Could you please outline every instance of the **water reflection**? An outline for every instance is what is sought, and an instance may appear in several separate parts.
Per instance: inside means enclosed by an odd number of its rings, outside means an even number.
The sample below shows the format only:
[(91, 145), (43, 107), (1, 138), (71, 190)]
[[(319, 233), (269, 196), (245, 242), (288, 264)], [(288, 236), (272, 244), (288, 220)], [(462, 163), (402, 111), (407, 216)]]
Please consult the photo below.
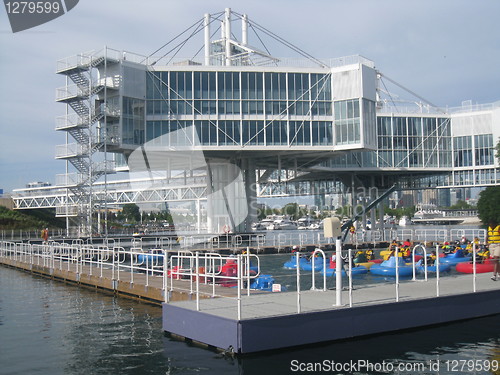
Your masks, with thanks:
[[(327, 361), (326, 371), (332, 367), (331, 362), (342, 364), (354, 363), (377, 364), (387, 363), (392, 364), (394, 371), (385, 373), (418, 373), (406, 370), (411, 368), (413, 364), (423, 371), (417, 372), (425, 374), (456, 374), (458, 371), (452, 371), (452, 361), (474, 361), (475, 366), (484, 370), (472, 372), (476, 374), (492, 374), (486, 370), (485, 360), (497, 360), (500, 367), (500, 315), (490, 317), (448, 324), (442, 326), (390, 334), (379, 335), (368, 338), (344, 341), (304, 348), (287, 349), (278, 352), (253, 355), (240, 360), (241, 373), (252, 374), (262, 373), (267, 368), (273, 368), (273, 374), (286, 374), (295, 373), (291, 370), (298, 367), (297, 363), (320, 363)], [(367, 374), (380, 373), (373, 371), (366, 371), (361, 367), (353, 371), (342, 371), (343, 374)], [(400, 362), (404, 371), (397, 371)], [(433, 370), (429, 367), (434, 362)], [(435, 366), (438, 360), (439, 367)], [(391, 365), (385, 367), (391, 369)], [(434, 371), (439, 368), (439, 372)]]

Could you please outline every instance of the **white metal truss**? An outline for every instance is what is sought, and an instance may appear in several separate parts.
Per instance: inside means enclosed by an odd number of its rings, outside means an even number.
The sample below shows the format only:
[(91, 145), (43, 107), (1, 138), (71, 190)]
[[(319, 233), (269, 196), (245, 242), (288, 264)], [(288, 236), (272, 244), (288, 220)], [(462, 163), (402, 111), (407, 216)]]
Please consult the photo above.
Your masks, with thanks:
[[(94, 197), (94, 202), (101, 201), (105, 198), (108, 205), (122, 205), (130, 203), (134, 203), (138, 204), (143, 203), (178, 202), (188, 201), (205, 200), (207, 195), (207, 187), (205, 183), (200, 183), (187, 186), (165, 186), (142, 189), (133, 189), (126, 187), (115, 189), (108, 187), (105, 192), (103, 185), (95, 186), (93, 190)], [(29, 194), (24, 195), (16, 194), (13, 198), (16, 209), (55, 208), (62, 206), (75, 206), (79, 204), (79, 197), (71, 193), (66, 195), (66, 189), (56, 187), (51, 191), (46, 190), (37, 192), (34, 188)]]

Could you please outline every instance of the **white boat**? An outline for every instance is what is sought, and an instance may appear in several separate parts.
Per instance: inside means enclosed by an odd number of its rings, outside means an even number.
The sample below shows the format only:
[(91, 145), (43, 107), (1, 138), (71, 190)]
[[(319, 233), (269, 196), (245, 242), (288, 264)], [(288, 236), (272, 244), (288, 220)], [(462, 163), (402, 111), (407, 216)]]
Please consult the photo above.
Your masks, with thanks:
[(308, 216), (300, 218), (297, 221), (297, 229), (301, 230), (310, 229), (310, 226), (315, 223), (315, 220)]
[(413, 223), (409, 217), (407, 216), (402, 216), (398, 223), (399, 226), (407, 226), (413, 224)]
[(274, 221), (274, 230), (293, 230), (298, 228), (298, 226), (296, 222), (292, 221), (289, 219), (284, 218), (282, 219), (278, 219)]
[[(274, 216), (276, 215), (268, 215), (266, 218), (256, 223), (253, 223), (252, 226), (252, 230), (268, 230), (271, 225), (272, 227), (275, 219)], [(275, 228), (270, 228), (273, 229)]]
[(297, 223), (293, 221), (286, 215), (268, 215), (267, 217), (259, 222), (260, 227), (262, 227), (268, 230), (283, 230), (298, 229)]

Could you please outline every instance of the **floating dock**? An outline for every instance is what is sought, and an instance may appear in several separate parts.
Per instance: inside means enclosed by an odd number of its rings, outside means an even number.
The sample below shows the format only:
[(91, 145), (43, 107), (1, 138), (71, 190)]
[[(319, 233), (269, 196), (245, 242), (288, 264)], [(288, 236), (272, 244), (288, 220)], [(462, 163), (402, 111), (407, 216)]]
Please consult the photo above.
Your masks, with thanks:
[(172, 302), (163, 304), (163, 330), (179, 337), (238, 354), (251, 353), (383, 333), (480, 317), (500, 313), (500, 281), (495, 282), (490, 279), (491, 274), (477, 274), (474, 293), (473, 275), (447, 276), (439, 280), (439, 296), (437, 296), (436, 279), (430, 279), (426, 282), (408, 281), (400, 284), (398, 290), (399, 298), (396, 302), (396, 284), (379, 284), (361, 287), (352, 291), (352, 307), (349, 306), (349, 292), (343, 291), (342, 299), (345, 304), (337, 308), (335, 291), (303, 291), (298, 298), (296, 292), (262, 294), (241, 297), (241, 319), (237, 320), (237, 306), (235, 301), (222, 298), (203, 300), (198, 311), (193, 301)]
[[(230, 257), (218, 254), (185, 251), (183, 255), (164, 251), (149, 256), (160, 261), (156, 264), (137, 261), (148, 254), (117, 248), (78, 246), (63, 244), (38, 245), (7, 242), (0, 242), (0, 264), (52, 279), (109, 293), (139, 299), (161, 305), (163, 310), (163, 330), (175, 336), (237, 354), (244, 354), (351, 338), (475, 318), (500, 313), (500, 281), (492, 281), (489, 274), (462, 274), (421, 280), (365, 285), (354, 285), (354, 289), (341, 291), (339, 305), (337, 290), (315, 290), (269, 293), (244, 289), (251, 279), (250, 273), (243, 271), (252, 258), (258, 262), (258, 257), (249, 254)], [(217, 276), (216, 268), (237, 261), (239, 272), (234, 276)], [(228, 280), (241, 287), (228, 288), (217, 285), (220, 280)], [(176, 271), (172, 264), (190, 264), (191, 268)], [(180, 277), (190, 277), (186, 280), (175, 279), (173, 271)], [(169, 259), (171, 268), (165, 266), (164, 259)]]
[[(155, 266), (142, 263), (135, 263), (131, 259), (141, 253), (122, 250), (115, 251), (101, 248), (78, 248), (65, 244), (53, 246), (0, 242), (0, 265), (20, 270), (35, 275), (77, 286), (93, 289), (102, 292), (139, 300), (161, 306), (165, 300), (174, 301), (194, 299), (195, 284), (189, 280), (175, 279), (167, 276), (166, 270), (160, 265)], [(198, 284), (199, 298), (208, 298), (212, 296), (229, 298), (236, 297), (236, 289), (215, 285)], [(113, 261), (112, 258), (119, 258), (123, 261)]]

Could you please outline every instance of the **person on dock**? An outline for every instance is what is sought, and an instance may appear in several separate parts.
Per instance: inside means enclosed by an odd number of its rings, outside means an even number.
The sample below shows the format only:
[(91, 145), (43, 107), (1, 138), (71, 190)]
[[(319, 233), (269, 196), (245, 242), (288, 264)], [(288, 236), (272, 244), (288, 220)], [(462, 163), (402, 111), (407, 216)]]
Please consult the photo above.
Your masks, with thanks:
[(487, 242), (489, 246), (489, 251), (494, 261), (493, 276), (490, 278), (494, 281), (497, 281), (498, 276), (500, 273), (500, 224), (492, 222), (490, 222), (488, 229), (488, 235)]
[(41, 233), (41, 237), (43, 241), (43, 244), (47, 244), (48, 243), (49, 233), (48, 228), (44, 228), (46, 229), (42, 229)]

